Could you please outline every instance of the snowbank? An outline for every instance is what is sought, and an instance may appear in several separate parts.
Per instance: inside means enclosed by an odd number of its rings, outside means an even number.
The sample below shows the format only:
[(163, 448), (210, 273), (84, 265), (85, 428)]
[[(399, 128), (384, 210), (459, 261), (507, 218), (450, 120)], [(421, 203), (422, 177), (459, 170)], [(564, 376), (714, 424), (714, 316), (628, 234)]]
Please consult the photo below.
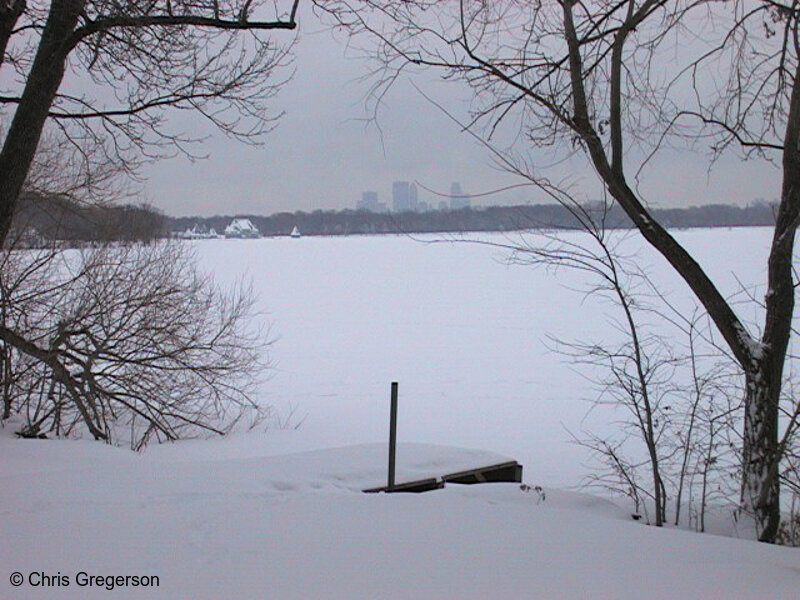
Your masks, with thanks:
[[(252, 435), (226, 442), (175, 444), (139, 455), (97, 443), (0, 438), (0, 506), (4, 517), (0, 562), (5, 568), (0, 594), (4, 598), (90, 599), (110, 597), (107, 588), (79, 586), (89, 575), (158, 577), (158, 587), (115, 587), (114, 598), (227, 599), (390, 598), (795, 598), (800, 580), (797, 551), (733, 539), (649, 527), (631, 520), (627, 512), (611, 503), (588, 495), (551, 489), (524, 489), (518, 484), (448, 485), (445, 489), (424, 494), (363, 494), (361, 488), (383, 480), (385, 445), (365, 445), (277, 455), (270, 434)], [(404, 475), (414, 477), (503, 457), (478, 451), (406, 443), (399, 448), (398, 463)], [(23, 574), (24, 584), (13, 588), (9, 579), (13, 571)], [(36, 587), (45, 575), (57, 584)], [(304, 437), (301, 432), (280, 432), (282, 437)]]

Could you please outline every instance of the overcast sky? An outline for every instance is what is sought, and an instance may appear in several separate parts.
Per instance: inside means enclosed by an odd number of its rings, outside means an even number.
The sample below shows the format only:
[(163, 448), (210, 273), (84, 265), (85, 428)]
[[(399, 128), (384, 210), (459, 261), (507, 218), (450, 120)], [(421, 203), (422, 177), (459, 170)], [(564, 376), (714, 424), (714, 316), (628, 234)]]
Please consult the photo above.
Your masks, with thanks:
[[(296, 46), (295, 77), (284, 86), (273, 102), (275, 112), (285, 111), (285, 116), (259, 147), (246, 146), (214, 132), (201, 149), (209, 158), (194, 162), (181, 158), (161, 161), (146, 170), (145, 198), (170, 215), (267, 214), (282, 211), (353, 208), (364, 190), (377, 190), (381, 201), (391, 205), (391, 183), (397, 180), (407, 180), (446, 194), (452, 181), (459, 181), (466, 192), (477, 194), (516, 184), (520, 181), (495, 167), (488, 152), (457, 127), (442, 111), (422, 96), (407, 78), (399, 81), (385, 99), (378, 119), (382, 136), (374, 125), (365, 126), (367, 84), (357, 81), (369, 66), (348, 54), (342, 39), (336, 39), (308, 14), (300, 14), (300, 42)], [(731, 155), (718, 163), (709, 176), (706, 159), (684, 152), (661, 155), (658, 165), (642, 184), (642, 191), (650, 202), (664, 207), (717, 203), (745, 204), (757, 198), (772, 200), (779, 196), (778, 178), (772, 167), (757, 163), (743, 163)], [(414, 80), (425, 93), (451, 107), (464, 102), (464, 92), (453, 85), (440, 84), (430, 76)], [(502, 204), (547, 201), (541, 194), (526, 188), (473, 201), (473, 204)], [(578, 160), (555, 173), (555, 180), (564, 177), (592, 189), (595, 179), (587, 164)], [(436, 205), (441, 199), (420, 188), (420, 199)], [(202, 125), (195, 116), (183, 126), (192, 130)], [(538, 164), (547, 164), (549, 156), (533, 157)]]

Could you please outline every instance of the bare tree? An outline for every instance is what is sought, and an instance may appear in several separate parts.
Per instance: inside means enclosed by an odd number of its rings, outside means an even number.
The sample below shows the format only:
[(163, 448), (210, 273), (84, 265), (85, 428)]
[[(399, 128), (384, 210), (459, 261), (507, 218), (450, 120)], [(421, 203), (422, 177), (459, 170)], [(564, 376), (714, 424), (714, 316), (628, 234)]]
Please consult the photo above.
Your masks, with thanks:
[(659, 418), (664, 423), (662, 400), (669, 391), (664, 390), (673, 373), (676, 360), (669, 352), (670, 345), (664, 343), (662, 336), (647, 332), (639, 317), (648, 312), (643, 289), (649, 282), (643, 270), (619, 251), (627, 236), (620, 232), (613, 234), (605, 228), (610, 206), (605, 202), (587, 208), (561, 194), (556, 196), (578, 224), (579, 237), (567, 239), (562, 235), (540, 231), (532, 239), (528, 238), (514, 248), (511, 260), (518, 263), (573, 269), (583, 273), (587, 279), (586, 295), (599, 296), (609, 299), (622, 315), (612, 323), (623, 339), (617, 344), (607, 342), (564, 340), (555, 338), (556, 350), (570, 357), (575, 363), (601, 375), (588, 375), (598, 387), (598, 404), (610, 404), (625, 408), (629, 415), (624, 421), (625, 435), (642, 441), (646, 452), (648, 469), (652, 485), (643, 486), (636, 482), (637, 464), (625, 461), (620, 450), (622, 442), (614, 443), (596, 436), (577, 441), (601, 456), (610, 469), (615, 481), (640, 505), (642, 492), (649, 496), (654, 505), (655, 525), (662, 526), (666, 519), (666, 496), (662, 470)]
[(0, 106), (5, 106), (7, 124), (0, 152), (0, 245), (5, 241), (18, 199), (31, 169), (43, 134), (54, 137), (60, 145), (73, 148), (76, 164), (84, 163), (83, 173), (97, 173), (100, 166), (111, 163), (132, 173), (138, 160), (176, 150), (184, 151), (193, 138), (170, 129), (165, 121), (165, 109), (191, 109), (226, 133), (250, 141), (269, 129), (275, 116), (268, 114), (266, 104), (281, 84), (271, 76), (286, 60), (288, 48), (272, 41), (267, 32), (295, 29), (299, 0), (214, 0), (208, 1), (182, 0), (118, 2), (114, 0), (12, 0), (0, 6), (0, 66), (4, 83), (0, 93)]
[[(742, 406), (735, 384), (731, 382), (731, 361), (726, 359), (720, 361), (712, 349), (701, 356), (700, 347), (705, 340), (707, 332), (698, 314), (685, 319), (684, 335), (688, 341), (684, 363), (689, 368), (688, 385), (682, 386), (674, 396), (677, 401), (667, 424), (669, 431), (665, 442), (673, 447), (669, 450), (676, 458), (674, 482), (675, 488), (675, 525), (679, 525), (683, 516), (684, 500), (688, 498), (688, 513), (699, 515), (698, 531), (704, 531), (709, 482), (715, 472), (719, 490), (723, 488), (720, 482), (732, 479), (731, 473), (738, 478), (740, 458), (737, 448), (741, 447), (741, 440), (737, 438), (733, 444), (730, 438), (736, 438), (737, 423), (741, 416)], [(700, 507), (693, 510), (691, 499), (696, 497), (694, 486), (697, 475), (701, 476)]]
[(597, 390), (589, 411), (606, 406), (623, 416), (614, 420), (615, 433), (569, 432), (574, 442), (588, 450), (596, 468), (584, 480), (584, 485), (629, 497), (634, 505), (634, 516), (659, 526), (667, 522), (668, 504), (672, 502), (675, 526), (688, 514), (688, 522), (703, 532), (709, 507), (729, 506), (735, 492), (728, 483), (740, 477), (740, 439), (736, 439), (736, 426), (744, 408), (736, 390), (733, 360), (718, 351), (708, 322), (697, 309), (688, 312), (670, 304), (670, 299), (659, 291), (638, 259), (641, 249), (627, 229), (608, 229), (613, 220), (608, 202), (583, 206), (565, 195), (547, 190), (570, 214), (577, 230), (553, 232), (531, 223), (532, 230), (506, 243), (484, 242), (510, 251), (512, 263), (578, 271), (584, 275), (584, 283), (578, 291), (612, 307), (605, 314), (613, 331), (599, 339), (566, 339), (551, 335), (552, 349), (565, 356)]
[(109, 245), (81, 250), (50, 249), (3, 252), (0, 285), (4, 297), (0, 336), (6, 356), (13, 360), (13, 377), (4, 391), (5, 415), (15, 412), (26, 415), (25, 437), (46, 434), (66, 435), (84, 430), (98, 440), (128, 440), (138, 449), (150, 439), (171, 440), (201, 431), (224, 433), (245, 415), (258, 420), (267, 410), (252, 399), (252, 392), (269, 368), (264, 353), (269, 343), (255, 311), (253, 294), (245, 285), (227, 293), (198, 271), (191, 247), (180, 242), (160, 242), (147, 245)]
[(111, 222), (120, 212), (97, 211), (97, 201), (127, 197), (127, 185), (141, 161), (186, 151), (197, 136), (170, 128), (167, 110), (190, 110), (228, 135), (251, 142), (271, 128), (276, 117), (266, 106), (281, 84), (274, 72), (287, 63), (293, 35), (275, 42), (275, 30), (295, 30), (299, 0), (150, 1), (121, 3), (114, 0), (9, 1), (0, 6), (0, 232), (1, 348), (4, 416), (15, 412), (26, 415), (25, 436), (51, 431), (61, 435), (82, 430), (102, 440), (129, 438), (136, 447), (153, 438), (172, 439), (197, 430), (223, 432), (247, 412), (257, 418), (264, 410), (251, 399), (252, 389), (264, 371), (265, 336), (256, 326), (252, 293), (244, 287), (228, 294), (199, 272), (189, 247), (163, 242), (141, 245), (106, 244), (100, 247), (68, 251), (53, 246), (21, 252), (19, 243), (27, 236), (25, 223), (13, 231), (11, 226), (22, 192), (36, 198), (55, 197), (67, 207), (75, 200), (88, 203), (81, 213), (98, 216), (107, 234), (117, 238), (151, 236), (159, 230), (159, 216), (145, 208), (120, 208), (126, 218)]
[[(623, 209), (638, 230), (681, 277), (711, 319), (744, 376), (744, 421), (742, 429), (741, 509), (753, 517), (759, 540), (775, 541), (780, 519), (780, 478), (779, 407), (794, 307), (793, 251), (800, 208), (800, 1), (739, 0), (723, 3), (652, 0), (524, 2), (519, 0), (439, 2), (415, 1), (343, 0), (316, 4), (356, 34), (365, 33), (378, 43), (372, 54), (380, 59), (374, 95), (377, 100), (405, 69), (440, 69), (445, 77), (468, 83), (474, 92), (473, 112), (461, 122), (464, 127), (487, 140), (505, 127), (524, 133), (508, 151), (520, 157), (519, 139), (533, 148), (584, 156), (611, 198)], [(654, 218), (636, 184), (641, 171), (658, 158), (658, 150), (668, 142), (698, 141), (709, 142), (715, 154), (737, 146), (747, 157), (768, 159), (779, 165), (781, 195), (767, 268), (768, 278), (761, 330), (748, 327), (692, 255)]]

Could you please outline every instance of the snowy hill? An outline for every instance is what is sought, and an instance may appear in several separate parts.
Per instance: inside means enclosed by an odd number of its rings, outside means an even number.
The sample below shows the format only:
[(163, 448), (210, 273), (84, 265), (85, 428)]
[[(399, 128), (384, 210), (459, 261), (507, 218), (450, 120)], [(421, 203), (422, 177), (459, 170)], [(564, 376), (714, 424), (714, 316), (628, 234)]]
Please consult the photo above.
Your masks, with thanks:
[[(225, 599), (390, 598), (704, 598), (795, 598), (800, 581), (797, 550), (720, 537), (649, 527), (631, 520), (628, 512), (601, 498), (553, 489), (524, 489), (518, 484), (449, 485), (443, 490), (421, 494), (363, 494), (359, 489), (380, 479), (386, 449), (380, 444), (276, 455), (277, 447), (309, 444), (301, 430), (158, 447), (141, 455), (91, 442), (15, 440), (6, 431), (0, 439), (0, 502), (4, 518), (0, 563), (6, 567), (2, 598), (108, 599), (107, 587), (81, 585), (91, 575), (127, 575), (129, 585), (114, 588), (113, 598)], [(401, 470), (413, 476), (443, 468), (452, 469), (497, 455), (425, 445), (400, 445), (398, 458)], [(132, 576), (158, 577), (158, 587), (131, 587)], [(8, 579), (13, 571), (23, 574), (24, 584), (14, 588)], [(30, 585), (41, 581), (44, 573), (52, 585)]]

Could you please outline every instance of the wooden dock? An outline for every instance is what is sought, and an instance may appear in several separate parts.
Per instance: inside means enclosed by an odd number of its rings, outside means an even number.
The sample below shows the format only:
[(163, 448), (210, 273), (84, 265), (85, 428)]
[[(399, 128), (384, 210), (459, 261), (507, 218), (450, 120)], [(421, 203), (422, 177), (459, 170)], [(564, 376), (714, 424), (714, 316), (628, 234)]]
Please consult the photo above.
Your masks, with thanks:
[(420, 493), (443, 488), (446, 483), (461, 484), (474, 484), (496, 482), (510, 482), (521, 483), (523, 466), (514, 460), (501, 463), (461, 471), (444, 475), (440, 477), (435, 477), (406, 482), (396, 483), (391, 490), (387, 486), (365, 489), (364, 493), (393, 492), (403, 492)]

